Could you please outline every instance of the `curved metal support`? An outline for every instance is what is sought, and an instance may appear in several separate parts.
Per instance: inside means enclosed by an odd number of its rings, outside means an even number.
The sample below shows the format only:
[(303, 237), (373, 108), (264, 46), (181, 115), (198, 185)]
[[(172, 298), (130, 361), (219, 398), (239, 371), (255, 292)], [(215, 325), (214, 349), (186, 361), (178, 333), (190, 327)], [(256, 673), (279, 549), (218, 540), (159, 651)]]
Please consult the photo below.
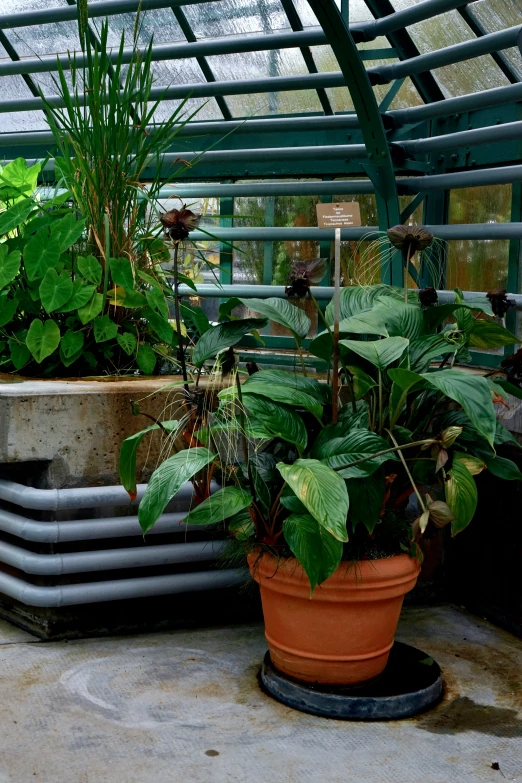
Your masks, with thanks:
[[(375, 185), (379, 224), (379, 229), (384, 230), (400, 222), (399, 204), (393, 166), (382, 120), (374, 94), (365, 69), (347, 26), (335, 3), (335, 0), (307, 0), (327, 37), (337, 59), (354, 104), (355, 111), (358, 117), (369, 161), (365, 171)], [(402, 280), (402, 259), (394, 258), (389, 268), (383, 271), (383, 281), (400, 285)]]

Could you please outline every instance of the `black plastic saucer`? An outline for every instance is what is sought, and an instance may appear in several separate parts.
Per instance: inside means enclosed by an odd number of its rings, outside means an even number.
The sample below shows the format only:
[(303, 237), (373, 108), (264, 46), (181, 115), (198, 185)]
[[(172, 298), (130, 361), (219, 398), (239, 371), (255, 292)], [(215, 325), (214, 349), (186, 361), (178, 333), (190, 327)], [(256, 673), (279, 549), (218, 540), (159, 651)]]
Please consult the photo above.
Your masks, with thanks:
[(272, 664), (269, 653), (266, 653), (260, 675), (262, 685), (267, 692), (277, 700), (290, 707), (300, 711), (323, 717), (357, 721), (394, 720), (413, 716), (435, 705), (441, 698), (444, 689), (439, 665), (427, 654), (407, 644), (395, 642), (386, 667), (382, 674), (370, 683), (355, 687), (333, 687), (301, 683), (278, 671)]

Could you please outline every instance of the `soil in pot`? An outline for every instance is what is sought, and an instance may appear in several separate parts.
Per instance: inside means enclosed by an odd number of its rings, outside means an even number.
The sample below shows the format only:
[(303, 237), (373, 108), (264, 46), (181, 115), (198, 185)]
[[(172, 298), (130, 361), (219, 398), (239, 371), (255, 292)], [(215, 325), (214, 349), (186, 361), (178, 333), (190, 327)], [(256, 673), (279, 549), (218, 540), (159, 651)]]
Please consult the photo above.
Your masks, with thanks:
[(419, 571), (419, 562), (404, 554), (380, 559), (341, 563), (336, 572), (310, 595), (310, 583), (301, 565), (293, 558), (276, 558), (266, 553), (249, 555), (249, 566), (254, 579), (260, 584), (266, 635), (273, 665), (280, 671), (302, 682), (336, 685), (352, 685), (374, 679), (384, 670), (392, 647), (404, 597), (415, 585)]

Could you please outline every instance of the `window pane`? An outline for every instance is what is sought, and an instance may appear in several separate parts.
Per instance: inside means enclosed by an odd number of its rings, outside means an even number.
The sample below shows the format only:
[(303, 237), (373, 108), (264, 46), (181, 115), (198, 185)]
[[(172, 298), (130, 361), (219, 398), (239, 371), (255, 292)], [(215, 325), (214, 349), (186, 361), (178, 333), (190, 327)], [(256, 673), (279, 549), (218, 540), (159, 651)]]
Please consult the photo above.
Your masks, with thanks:
[[(509, 244), (509, 240), (455, 240), (448, 243), (448, 261), (446, 273), (446, 287), (450, 289), (458, 287), (463, 290), (486, 291), (496, 287), (505, 287), (507, 283)], [(509, 222), (511, 210), (511, 185), (493, 186), (454, 190), (450, 195), (449, 222), (454, 224), (461, 223), (492, 223)]]

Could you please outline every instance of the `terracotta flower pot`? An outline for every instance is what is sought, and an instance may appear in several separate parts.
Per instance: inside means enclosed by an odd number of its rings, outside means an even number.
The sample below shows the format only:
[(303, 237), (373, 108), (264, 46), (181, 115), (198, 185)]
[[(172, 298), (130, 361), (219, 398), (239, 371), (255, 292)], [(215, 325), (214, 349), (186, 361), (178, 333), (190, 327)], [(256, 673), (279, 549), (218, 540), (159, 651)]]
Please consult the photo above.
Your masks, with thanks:
[(260, 584), (266, 636), (273, 665), (280, 671), (302, 681), (326, 684), (347, 685), (359, 683), (375, 678), (385, 668), (392, 645), (404, 597), (415, 585), (420, 568), (418, 562), (406, 555), (354, 563), (343, 562), (332, 576), (310, 595), (310, 584), (302, 566), (294, 559), (277, 559), (266, 553), (252, 553), (248, 559), (253, 578)]

